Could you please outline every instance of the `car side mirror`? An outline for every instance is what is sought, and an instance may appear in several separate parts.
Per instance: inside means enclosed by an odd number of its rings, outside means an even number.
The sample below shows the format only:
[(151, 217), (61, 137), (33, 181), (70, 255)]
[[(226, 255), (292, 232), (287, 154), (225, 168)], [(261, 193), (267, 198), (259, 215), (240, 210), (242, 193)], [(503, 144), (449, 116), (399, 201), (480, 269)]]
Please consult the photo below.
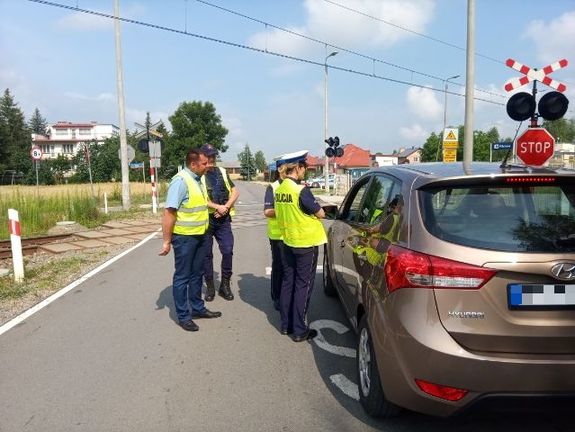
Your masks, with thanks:
[(324, 211), (325, 215), (325, 219), (328, 219), (333, 220), (337, 219), (338, 210), (338, 206), (336, 205), (326, 205), (321, 207)]

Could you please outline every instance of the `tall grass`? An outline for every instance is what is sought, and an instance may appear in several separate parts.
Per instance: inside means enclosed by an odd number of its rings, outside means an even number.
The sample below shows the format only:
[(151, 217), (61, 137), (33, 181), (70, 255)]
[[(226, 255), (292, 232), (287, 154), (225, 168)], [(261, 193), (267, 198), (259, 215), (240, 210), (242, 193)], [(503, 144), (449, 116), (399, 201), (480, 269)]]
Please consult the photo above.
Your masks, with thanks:
[[(104, 193), (107, 193), (109, 207), (121, 204), (122, 192), (120, 183), (94, 184), (94, 196), (92, 196), (90, 185), (72, 185), (42, 186), (38, 188), (31, 186), (0, 186), (0, 239), (9, 239), (8, 224), (8, 209), (13, 208), (19, 212), (22, 233), (22, 237), (31, 237), (46, 234), (57, 222), (67, 220), (74, 221), (89, 228), (97, 226), (110, 219), (113, 215), (107, 215), (101, 210), (104, 206)], [(130, 187), (132, 204), (151, 203), (151, 184), (131, 183)], [(159, 194), (165, 190), (165, 185), (159, 184)]]

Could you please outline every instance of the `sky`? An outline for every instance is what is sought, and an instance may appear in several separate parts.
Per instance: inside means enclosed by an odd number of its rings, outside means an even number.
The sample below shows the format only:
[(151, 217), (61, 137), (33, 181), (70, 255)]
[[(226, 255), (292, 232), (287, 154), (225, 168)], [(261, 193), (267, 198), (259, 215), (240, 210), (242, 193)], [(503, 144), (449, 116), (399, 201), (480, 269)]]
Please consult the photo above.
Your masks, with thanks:
[[(247, 143), (253, 152), (262, 150), (268, 161), (280, 154), (305, 149), (316, 155), (323, 154), (325, 119), (325, 62), (328, 66), (328, 136), (338, 136), (343, 144), (351, 143), (375, 153), (422, 146), (430, 133), (442, 131), (445, 104), (444, 81), (453, 75), (447, 96), (447, 125), (456, 126), (464, 123), (467, 27), (467, 0), (200, 0), (136, 1), (120, 0), (120, 16), (136, 22), (121, 22), (122, 56), (127, 129), (134, 130), (150, 111), (152, 121), (162, 120), (170, 128), (169, 118), (183, 101), (211, 101), (229, 132), (225, 140), (229, 148), (221, 159), (232, 162)], [(114, 15), (114, 0), (56, 0), (49, 2), (22, 0), (0, 0), (0, 88), (8, 88), (28, 119), (37, 107), (50, 124), (58, 121), (111, 123), (119, 125), (113, 20), (77, 9)], [(538, 69), (565, 57), (571, 64), (550, 76), (567, 85), (566, 96), (572, 101), (566, 117), (575, 118), (575, 0), (476, 0), (475, 35), (475, 97), (473, 129), (486, 131), (496, 125), (502, 137), (514, 137), (519, 124), (507, 117), (505, 105), (510, 95), (504, 91), (505, 82), (522, 74), (504, 65), (507, 57)], [(541, 83), (537, 86), (542, 92), (551, 90)], [(515, 91), (531, 91), (530, 85)], [(326, 61), (327, 54), (339, 52)]]

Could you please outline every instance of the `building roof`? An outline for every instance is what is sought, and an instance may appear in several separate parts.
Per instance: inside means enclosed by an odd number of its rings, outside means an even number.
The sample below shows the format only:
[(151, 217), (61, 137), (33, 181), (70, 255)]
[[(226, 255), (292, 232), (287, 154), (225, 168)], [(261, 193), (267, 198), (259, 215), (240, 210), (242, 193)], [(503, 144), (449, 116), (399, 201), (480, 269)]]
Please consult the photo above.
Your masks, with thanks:
[(411, 148), (402, 150), (398, 153), (393, 156), (395, 156), (399, 158), (405, 158), (416, 152), (422, 150), (419, 148), (413, 147)]
[(353, 144), (347, 144), (343, 147), (344, 151), (343, 157), (335, 158), (337, 165), (344, 168), (359, 167), (371, 167), (371, 158), (370, 151), (361, 148)]
[(322, 166), (325, 164), (325, 159), (320, 157), (314, 156), (308, 154), (306, 158), (306, 162), (309, 167), (313, 167)]
[(220, 161), (222, 162), (218, 162), (217, 165), (227, 169), (239, 168), (241, 167), (241, 163), (238, 161)]

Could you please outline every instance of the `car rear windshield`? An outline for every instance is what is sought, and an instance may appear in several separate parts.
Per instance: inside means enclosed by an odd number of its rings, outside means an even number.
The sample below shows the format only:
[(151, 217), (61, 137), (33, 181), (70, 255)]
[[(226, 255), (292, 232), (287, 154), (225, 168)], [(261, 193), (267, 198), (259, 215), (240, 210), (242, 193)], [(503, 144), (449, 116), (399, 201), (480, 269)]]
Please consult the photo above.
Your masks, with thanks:
[(575, 252), (575, 184), (570, 181), (561, 183), (558, 178), (554, 184), (507, 184), (500, 181), (496, 184), (464, 186), (444, 186), (420, 190), (420, 204), (425, 227), (434, 236), (449, 242), (472, 247), (502, 251), (525, 252)]

